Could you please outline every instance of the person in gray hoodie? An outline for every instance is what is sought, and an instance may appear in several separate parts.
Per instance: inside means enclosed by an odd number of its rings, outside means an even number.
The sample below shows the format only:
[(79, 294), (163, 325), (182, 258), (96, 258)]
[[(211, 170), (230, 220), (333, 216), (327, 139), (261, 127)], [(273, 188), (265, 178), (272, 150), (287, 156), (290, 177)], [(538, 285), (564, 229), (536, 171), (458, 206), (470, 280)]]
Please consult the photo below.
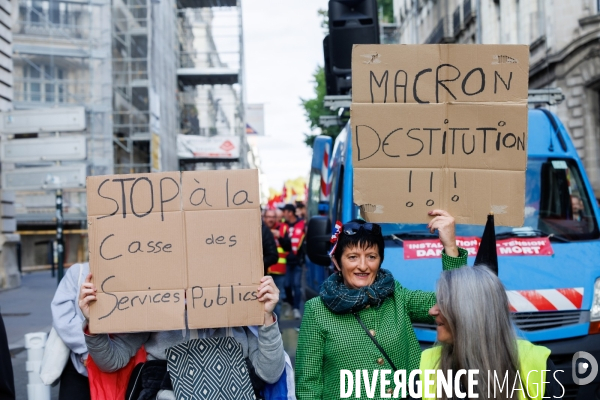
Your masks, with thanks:
[(68, 268), (55, 293), (51, 306), (54, 328), (60, 337), (70, 350), (70, 359), (60, 377), (59, 400), (90, 400), (90, 392), (87, 368), (85, 364), (88, 354), (87, 346), (81, 326), (85, 318), (78, 305), (79, 291), (81, 286), (89, 272), (89, 263), (75, 264)]
[[(199, 339), (211, 337), (224, 337), (228, 335), (232, 336), (241, 344), (243, 357), (249, 360), (257, 377), (268, 383), (276, 383), (284, 371), (285, 364), (285, 355), (281, 336), (276, 316), (273, 311), (279, 300), (279, 291), (270, 276), (265, 276), (261, 280), (258, 290), (258, 300), (264, 304), (264, 325), (259, 327), (242, 327), (207, 329), (191, 329), (155, 332), (147, 332), (109, 335), (105, 334), (92, 335), (86, 334), (85, 339), (87, 347), (97, 366), (103, 371), (112, 372), (124, 367), (139, 349), (143, 345), (147, 353), (148, 360), (166, 360), (166, 350), (181, 343), (194, 339)], [(89, 319), (89, 304), (96, 300), (96, 289), (89, 274), (80, 291), (79, 306), (85, 318)], [(157, 400), (175, 400), (174, 392), (168, 387), (161, 387), (156, 396)]]

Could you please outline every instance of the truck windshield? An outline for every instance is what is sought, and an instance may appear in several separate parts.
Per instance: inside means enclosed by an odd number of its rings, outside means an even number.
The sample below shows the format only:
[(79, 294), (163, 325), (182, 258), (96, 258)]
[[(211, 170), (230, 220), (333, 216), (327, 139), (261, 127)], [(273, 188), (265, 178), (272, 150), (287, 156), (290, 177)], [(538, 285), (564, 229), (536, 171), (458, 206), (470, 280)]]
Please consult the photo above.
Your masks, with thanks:
[[(516, 228), (508, 227), (496, 227), (496, 234), (520, 236), (550, 236), (563, 241), (571, 241), (596, 239), (600, 237), (597, 220), (593, 210), (591, 202), (597, 199), (589, 197), (577, 165), (572, 159), (538, 158), (528, 159), (526, 178), (525, 211), (525, 219), (524, 226)], [(428, 232), (425, 225), (405, 224), (382, 224), (384, 235), (405, 235), (418, 238), (421, 233), (425, 236)], [(457, 236), (481, 236), (483, 232), (483, 226), (471, 225), (457, 225)]]

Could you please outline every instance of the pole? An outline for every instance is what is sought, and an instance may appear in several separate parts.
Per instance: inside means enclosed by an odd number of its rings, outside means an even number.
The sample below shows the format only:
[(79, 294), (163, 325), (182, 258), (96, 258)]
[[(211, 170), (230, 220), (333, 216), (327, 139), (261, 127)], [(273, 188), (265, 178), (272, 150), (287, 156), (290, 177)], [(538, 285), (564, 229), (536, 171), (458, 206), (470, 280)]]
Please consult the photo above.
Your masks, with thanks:
[(62, 189), (58, 189), (56, 193), (56, 220), (57, 224), (56, 231), (57, 253), (57, 272), (58, 270), (57, 278), (59, 284), (64, 274), (64, 252), (63, 229), (63, 204)]

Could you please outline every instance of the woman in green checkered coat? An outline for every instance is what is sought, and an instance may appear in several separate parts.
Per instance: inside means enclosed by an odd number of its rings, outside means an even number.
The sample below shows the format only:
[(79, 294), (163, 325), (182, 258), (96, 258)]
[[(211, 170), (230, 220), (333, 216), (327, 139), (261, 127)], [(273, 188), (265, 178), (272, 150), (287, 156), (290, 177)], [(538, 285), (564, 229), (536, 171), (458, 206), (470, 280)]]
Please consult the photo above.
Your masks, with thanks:
[[(342, 226), (338, 222), (331, 256), (338, 273), (332, 275), (324, 282), (319, 296), (307, 302), (300, 330), (296, 359), (296, 395), (298, 400), (340, 399), (340, 370), (350, 370), (354, 376), (355, 370), (368, 370), (370, 378), (374, 369), (393, 370), (392, 366), (360, 325), (359, 319), (379, 343), (396, 369), (411, 371), (419, 367), (421, 351), (411, 324), (413, 322), (434, 322), (427, 312), (436, 302), (435, 293), (407, 289), (394, 279), (390, 271), (379, 268), (384, 258), (384, 241), (379, 225), (356, 220)], [(443, 270), (459, 268), (467, 263), (467, 251), (456, 246), (454, 218), (442, 209), (429, 212), (433, 218), (427, 227), (433, 232), (437, 229), (444, 248), (442, 255)], [(386, 388), (387, 393), (393, 393), (393, 372), (388, 376), (392, 384)], [(365, 385), (361, 384), (360, 397), (366, 398)], [(374, 398), (380, 399), (380, 388), (378, 382)], [(351, 397), (356, 399), (354, 391)]]

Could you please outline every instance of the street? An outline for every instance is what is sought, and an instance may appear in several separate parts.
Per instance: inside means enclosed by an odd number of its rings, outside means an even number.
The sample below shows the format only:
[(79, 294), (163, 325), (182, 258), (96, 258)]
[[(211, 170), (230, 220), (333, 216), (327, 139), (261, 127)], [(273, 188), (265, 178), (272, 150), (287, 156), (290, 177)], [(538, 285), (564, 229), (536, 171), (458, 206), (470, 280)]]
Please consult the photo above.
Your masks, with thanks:
[[(56, 286), (56, 278), (52, 278), (49, 271), (36, 272), (23, 274), (21, 287), (0, 292), (0, 308), (7, 332), (8, 342), (12, 357), (15, 382), (16, 398), (26, 400), (28, 379), (25, 367), (27, 357), (27, 353), (24, 347), (24, 334), (34, 332), (50, 332), (52, 321), (50, 309), (50, 303), (53, 297)], [(58, 398), (58, 386), (51, 389), (53, 400)]]

